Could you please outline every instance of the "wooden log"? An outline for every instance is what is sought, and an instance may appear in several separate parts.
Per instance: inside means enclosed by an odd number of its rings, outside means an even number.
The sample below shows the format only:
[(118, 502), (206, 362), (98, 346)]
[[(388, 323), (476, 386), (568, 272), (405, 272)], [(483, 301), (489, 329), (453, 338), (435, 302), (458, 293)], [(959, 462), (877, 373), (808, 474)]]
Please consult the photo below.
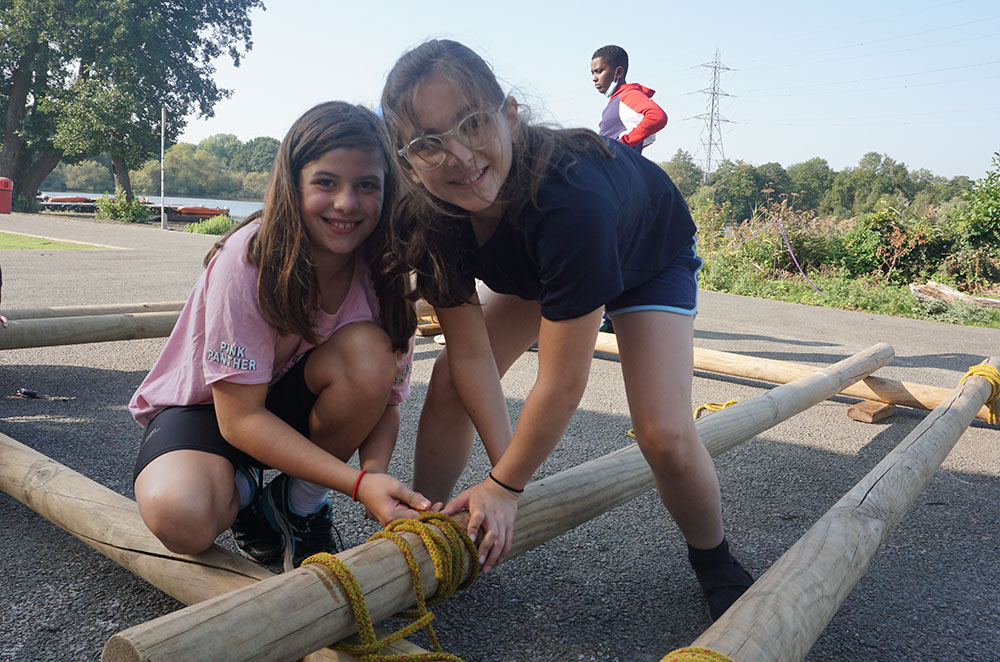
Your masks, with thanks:
[(165, 302), (132, 303), (126, 304), (104, 304), (92, 305), (0, 310), (0, 314), (11, 320), (42, 319), (67, 317), (152, 312), (179, 311), (184, 307), (185, 301), (169, 301)]
[(6, 329), (0, 328), (0, 350), (112, 341), (165, 337), (169, 335), (181, 313), (177, 311), (82, 316), (42, 319), (11, 320)]
[[(179, 601), (190, 605), (276, 576), (259, 565), (229, 552), (216, 545), (206, 552), (195, 555), (180, 555), (166, 549), (144, 524), (134, 502), (5, 435), (0, 434), (0, 488), (56, 525)], [(309, 657), (310, 662), (349, 660), (355, 659), (328, 649)], [(401, 641), (393, 650), (397, 652), (420, 652), (418, 647)]]
[[(729, 610), (691, 645), (709, 648), (736, 660), (774, 661), (802, 660), (866, 570), (877, 551), (914, 502), (991, 393), (991, 384), (983, 377), (969, 377), (868, 474), (807, 531)], [(1000, 368), (999, 359), (991, 358), (986, 363)]]
[[(783, 361), (753, 357), (696, 347), (694, 351), (694, 369), (715, 373), (782, 384), (790, 382), (815, 371), (816, 367)], [(868, 376), (864, 380), (848, 385), (840, 391), (841, 395), (928, 410), (934, 409), (950, 395), (949, 389), (898, 381), (875, 376)], [(594, 351), (618, 355), (616, 335), (610, 333), (599, 333)], [(982, 407), (975, 417), (981, 420), (989, 420), (988, 408)]]
[[(323, 566), (310, 565), (249, 587), (164, 616), (116, 634), (108, 641), (103, 661), (212, 658), (219, 660), (290, 660), (355, 632), (354, 618), (344, 592)], [(520, 498), (513, 543), (507, 561), (653, 488), (653, 475), (636, 444), (528, 485)], [(892, 360), (893, 348), (882, 343), (843, 361), (699, 420), (696, 426), (711, 455), (717, 455), (838, 392), (847, 383), (862, 378)], [(379, 539), (337, 555), (356, 575), (371, 615), (376, 622), (415, 604), (408, 568), (394, 544)], [(428, 552), (417, 535), (404, 534), (413, 549), (428, 597), (438, 589)]]
[(848, 407), (847, 416), (853, 420), (866, 423), (874, 423), (890, 417), (895, 414), (895, 405), (869, 400), (861, 402)]

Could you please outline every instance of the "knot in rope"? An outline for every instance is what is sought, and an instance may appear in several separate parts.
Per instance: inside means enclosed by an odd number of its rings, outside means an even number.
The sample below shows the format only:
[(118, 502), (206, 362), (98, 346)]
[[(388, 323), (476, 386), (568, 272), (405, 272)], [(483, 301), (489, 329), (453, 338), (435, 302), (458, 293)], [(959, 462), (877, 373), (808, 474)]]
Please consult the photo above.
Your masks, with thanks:
[(985, 403), (988, 409), (989, 413), (988, 423), (994, 425), (1000, 424), (1000, 389), (1000, 371), (993, 367), (987, 364), (979, 364), (969, 368), (968, 372), (962, 378), (959, 383), (964, 382), (969, 376), (978, 376), (987, 380), (991, 386), (991, 394)]
[(667, 654), (660, 662), (734, 662), (730, 658), (723, 654), (708, 648), (698, 647), (684, 647), (673, 651)]
[[(413, 621), (381, 639), (377, 637), (360, 585), (346, 564), (334, 555), (325, 552), (312, 555), (303, 561), (302, 565), (317, 563), (327, 567), (347, 593), (363, 644), (336, 643), (333, 648), (359, 658), (363, 662), (409, 662), (424, 661), (461, 662), (460, 658), (444, 652), (431, 623), (433, 615), (426, 605), (440, 603), (457, 590), (466, 588), (474, 582), (480, 571), (475, 545), (462, 526), (446, 515), (438, 512), (422, 512), (418, 519), (400, 519), (392, 522), (383, 530), (369, 537), (368, 542), (383, 538), (390, 540), (400, 549), (409, 569), (416, 597), (416, 609), (411, 612), (401, 612), (399, 616), (413, 618)], [(426, 546), (431, 558), (438, 587), (436, 594), (429, 604), (425, 597), (418, 565), (410, 544), (401, 536), (402, 531), (417, 534)], [(382, 655), (381, 650), (422, 628), (434, 647), (434, 652), (416, 654)], [(470, 567), (469, 579), (462, 581), (467, 561)]]

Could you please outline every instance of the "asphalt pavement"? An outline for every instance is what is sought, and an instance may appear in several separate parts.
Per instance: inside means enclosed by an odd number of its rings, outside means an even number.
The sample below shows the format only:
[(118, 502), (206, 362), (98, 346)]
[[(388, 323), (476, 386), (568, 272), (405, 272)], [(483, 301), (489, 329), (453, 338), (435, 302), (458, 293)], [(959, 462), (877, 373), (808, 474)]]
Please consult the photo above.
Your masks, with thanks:
[[(435, 627), (446, 649), (468, 661), (571, 660), (654, 662), (673, 649), (690, 644), (709, 624), (700, 590), (686, 560), (683, 538), (651, 492), (501, 566), (435, 609)], [(811, 650), (806, 660), (1000, 659), (1000, 431), (977, 421), (967, 430)], [(852, 398), (838, 397), (821, 403), (717, 458), (728, 537), (741, 562), (758, 576), (919, 423), (925, 412), (903, 408), (877, 425), (855, 422), (845, 415)], [(183, 606), (4, 494), (0, 496), (0, 661), (97, 660), (105, 641), (113, 634)], [(125, 405), (163, 346), (163, 338), (0, 351), (0, 431), (131, 499), (131, 471), (140, 434)], [(896, 357), (878, 376), (952, 389), (970, 366), (1000, 352), (1000, 330), (964, 327), (702, 292), (694, 344), (699, 347), (820, 366), (831, 364), (881, 341), (894, 346)], [(181, 300), (187, 295), (215, 238), (159, 229), (40, 215), (0, 215), (0, 230), (95, 244), (88, 250), (0, 251), (3, 274), (2, 309)], [(537, 475), (549, 475), (628, 445), (629, 420), (619, 366), (612, 356), (595, 358), (587, 391), (563, 439)], [(413, 438), (432, 363), (440, 348), (429, 338), (417, 338), (411, 398), (402, 405), (402, 429), (390, 472), (406, 482), (410, 479)], [(766, 383), (695, 372), (693, 404), (746, 399), (767, 391)], [(335, 517), (348, 545), (360, 544), (377, 528), (349, 498), (334, 493)], [(533, 381), (537, 355), (528, 352), (503, 380), (510, 411), (516, 416)], [(459, 487), (479, 481), (489, 468), (485, 453), (478, 447)], [(66, 399), (20, 399), (12, 396), (21, 387)]]

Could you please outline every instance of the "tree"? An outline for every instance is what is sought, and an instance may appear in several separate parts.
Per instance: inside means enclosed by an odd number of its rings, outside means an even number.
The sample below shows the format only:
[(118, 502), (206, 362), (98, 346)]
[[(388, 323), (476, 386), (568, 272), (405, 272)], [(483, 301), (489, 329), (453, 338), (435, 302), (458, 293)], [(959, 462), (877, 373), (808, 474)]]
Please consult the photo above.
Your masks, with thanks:
[(686, 199), (692, 195), (704, 181), (704, 172), (694, 161), (690, 153), (679, 148), (670, 161), (658, 164), (670, 177)]
[(848, 168), (836, 174), (830, 190), (821, 204), (822, 211), (835, 213), (839, 216), (856, 215), (873, 211), (880, 200), (887, 199), (894, 203), (900, 198), (911, 201), (916, 191), (916, 186), (910, 176), (904, 163), (898, 163), (886, 155), (870, 152), (862, 157), (857, 168)]
[(769, 182), (750, 164), (742, 161), (732, 162), (727, 160), (722, 162), (710, 177), (709, 182), (713, 190), (711, 201), (720, 206), (728, 203), (732, 221), (739, 222), (750, 218), (756, 208), (764, 204), (766, 200), (763, 190)]
[(232, 134), (216, 134), (204, 139), (198, 144), (198, 149), (205, 151), (216, 158), (227, 167), (232, 167), (232, 162), (237, 152), (243, 144), (238, 137)]
[(73, 138), (78, 126), (85, 126), (93, 139), (104, 129), (103, 151), (110, 152), (117, 176), (126, 177), (128, 167), (138, 165), (135, 149), (153, 155), (144, 147), (155, 143), (149, 137), (159, 133), (159, 108), (166, 104), (174, 120), (167, 126), (167, 136), (172, 142), (184, 127), (184, 117), (194, 113), (210, 117), (214, 104), (231, 93), (214, 84), (212, 60), (226, 53), (237, 66), (244, 52), (252, 47), (249, 10), (263, 6), (261, 0), (118, 0), (6, 0), (0, 3), (0, 107), (4, 112), (3, 144), (0, 150), (0, 175), (14, 179), (16, 197), (32, 199), (40, 182), (64, 156), (77, 159), (76, 151), (102, 146)]
[(788, 192), (797, 194), (796, 208), (803, 210), (814, 210), (818, 208), (820, 203), (827, 194), (832, 186), (834, 178), (834, 172), (825, 159), (817, 157), (807, 161), (789, 166), (787, 170), (790, 188)]
[(280, 144), (278, 140), (271, 137), (256, 137), (236, 149), (230, 165), (235, 169), (251, 172), (270, 172)]

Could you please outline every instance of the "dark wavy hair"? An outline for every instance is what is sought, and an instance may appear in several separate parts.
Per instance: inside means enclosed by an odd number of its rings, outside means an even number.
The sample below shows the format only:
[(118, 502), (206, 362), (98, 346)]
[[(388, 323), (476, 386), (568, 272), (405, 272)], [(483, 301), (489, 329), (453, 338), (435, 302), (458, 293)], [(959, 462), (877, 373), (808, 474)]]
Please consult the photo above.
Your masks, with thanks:
[(260, 218), (260, 228), (246, 244), (247, 261), (258, 268), (257, 300), (264, 317), (282, 334), (294, 333), (315, 344), (318, 339), (312, 329), (318, 302), (319, 285), (312, 253), (312, 243), (301, 216), (299, 183), (302, 169), (329, 151), (340, 148), (371, 150), (385, 167), (382, 211), (379, 222), (361, 247), (361, 257), (367, 261), (381, 310), (381, 323), (396, 351), (405, 351), (416, 328), (416, 315), (409, 296), (410, 288), (408, 274), (392, 270), (388, 225), (389, 210), (398, 194), (400, 177), (391, 155), (389, 138), (384, 124), (377, 115), (363, 107), (338, 101), (318, 104), (304, 113), (291, 127), (281, 143), (274, 162), (262, 210), (250, 216), (219, 239), (205, 258), (205, 266), (234, 231)]
[[(417, 276), (417, 290), (413, 296), (421, 296), (436, 306), (454, 306), (467, 302), (474, 293), (467, 279), (461, 277), (461, 234), (455, 226), (455, 219), (469, 219), (469, 213), (434, 197), (424, 187), (416, 185), (409, 177), (401, 177), (403, 191), (393, 204), (390, 222), (393, 251), (399, 263), (397, 268), (414, 270)], [(404, 53), (389, 72), (381, 100), (381, 107), (396, 154), (418, 132), (413, 119), (415, 97), (422, 85), (435, 78), (443, 77), (464, 93), (476, 108), (493, 110), (501, 106), (506, 97), (489, 64), (467, 46), (453, 40), (430, 40)], [(521, 113), (517, 127), (512, 128), (513, 149), (511, 169), (496, 199), (503, 205), (503, 221), (518, 226), (518, 220), (528, 204), (537, 207), (540, 187), (557, 162), (587, 150), (598, 150), (610, 158), (611, 151), (598, 135), (586, 129), (556, 129), (531, 123), (526, 113)], [(397, 155), (399, 166), (408, 172), (412, 167)]]

